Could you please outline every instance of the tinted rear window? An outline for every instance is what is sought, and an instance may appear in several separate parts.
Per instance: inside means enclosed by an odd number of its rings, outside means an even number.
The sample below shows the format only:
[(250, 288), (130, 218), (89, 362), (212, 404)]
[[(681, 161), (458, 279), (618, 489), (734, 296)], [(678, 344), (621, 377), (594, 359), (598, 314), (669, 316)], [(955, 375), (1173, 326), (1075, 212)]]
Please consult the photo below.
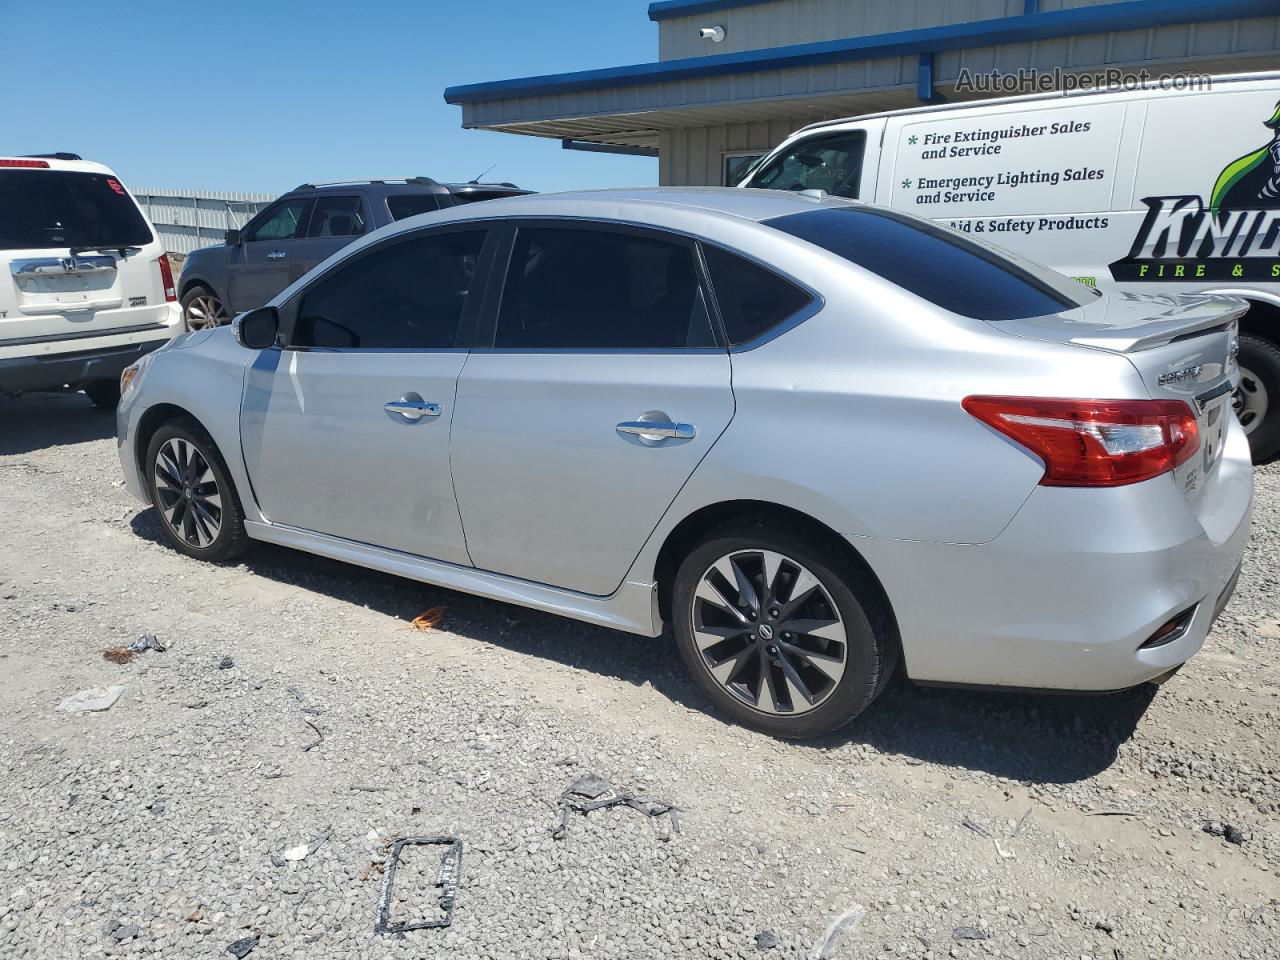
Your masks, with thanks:
[(520, 195), (520, 194), (504, 190), (497, 191), (478, 189), (469, 189), (453, 193), (451, 196), (457, 204), (463, 204)]
[(152, 242), (153, 235), (143, 215), (115, 177), (105, 174), (44, 170), (0, 170), (0, 249), (44, 249), (83, 246), (141, 246)]
[(763, 267), (736, 255), (710, 245), (703, 245), (704, 254), (727, 337), (730, 345), (737, 346), (756, 339), (793, 316), (811, 300), (809, 294)]
[(439, 209), (439, 205), (434, 195), (428, 194), (405, 194), (399, 195), (387, 196), (387, 203), (390, 214), (394, 220), (399, 220), (425, 213), (434, 211)]
[(1090, 291), (1073, 281), (1042, 268), (1029, 269), (989, 248), (930, 223), (886, 211), (857, 208), (826, 208), (767, 220), (768, 225), (822, 247), (953, 313), (982, 320), (997, 321), (1045, 315), (1077, 307), (1085, 303)]

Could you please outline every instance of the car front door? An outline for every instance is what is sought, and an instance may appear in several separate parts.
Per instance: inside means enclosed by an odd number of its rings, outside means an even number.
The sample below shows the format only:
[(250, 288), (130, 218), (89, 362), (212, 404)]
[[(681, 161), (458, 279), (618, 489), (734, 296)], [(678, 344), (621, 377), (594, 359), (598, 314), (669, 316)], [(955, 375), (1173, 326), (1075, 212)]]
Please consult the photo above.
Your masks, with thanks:
[(290, 245), (290, 284), (333, 254), (366, 232), (368, 220), (362, 198), (357, 195), (336, 195), (322, 194), (316, 198), (309, 220), (305, 237), (295, 239)]
[(270, 522), (452, 563), (469, 564), (450, 473), (449, 439), (458, 375), (465, 361), (478, 304), (471, 293), (488, 233), (482, 226), (403, 235), (362, 250), (325, 272), (281, 309), (285, 347), (262, 351), (250, 365), (241, 414), (242, 447), (256, 498)]
[(606, 595), (618, 588), (636, 555), (684, 483), (730, 421), (733, 411), (729, 357), (712, 332), (704, 283), (692, 241), (660, 232), (574, 222), (546, 221), (513, 227), (497, 259), (508, 264), (491, 288), (502, 287), (500, 308), (491, 309), (480, 337), (459, 378), (452, 444), (454, 478), (470, 554), (476, 567), (593, 595)]
[(261, 306), (273, 298), (290, 283), (291, 243), (304, 233), (313, 200), (304, 196), (282, 199), (264, 211), (242, 231), (241, 243), (231, 249), (228, 264), (228, 296), (231, 314), (238, 313)]

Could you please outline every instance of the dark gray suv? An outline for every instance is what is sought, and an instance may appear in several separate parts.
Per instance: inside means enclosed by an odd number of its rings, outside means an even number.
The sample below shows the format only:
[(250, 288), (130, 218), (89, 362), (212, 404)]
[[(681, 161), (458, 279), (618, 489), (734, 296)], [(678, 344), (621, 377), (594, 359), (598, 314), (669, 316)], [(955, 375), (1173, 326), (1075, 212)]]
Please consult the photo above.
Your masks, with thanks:
[(425, 176), (396, 180), (377, 180), (301, 185), (275, 201), (240, 230), (228, 230), (225, 245), (199, 249), (188, 255), (181, 274), (180, 297), (183, 317), (189, 330), (227, 323), (234, 315), (263, 305), (299, 277), (356, 238), (400, 219), (462, 204), (530, 193), (509, 183), (441, 183)]

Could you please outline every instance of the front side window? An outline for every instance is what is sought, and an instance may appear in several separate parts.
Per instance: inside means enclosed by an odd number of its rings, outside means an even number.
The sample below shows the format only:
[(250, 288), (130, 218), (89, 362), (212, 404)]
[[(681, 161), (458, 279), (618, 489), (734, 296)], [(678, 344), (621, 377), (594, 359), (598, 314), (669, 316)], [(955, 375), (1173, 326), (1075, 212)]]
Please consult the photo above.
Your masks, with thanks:
[(283, 201), (268, 209), (261, 220), (249, 229), (247, 242), (294, 239), (299, 236), (303, 228), (306, 212), (311, 200), (307, 198), (294, 198)]
[(0, 249), (46, 249), (107, 246), (142, 246), (152, 242), (153, 236), (149, 226), (133, 200), (115, 177), (108, 174), (45, 170), (16, 170), (0, 170)]
[(723, 156), (723, 165), (722, 186), (736, 187), (764, 155), (759, 153), (743, 154), (728, 154)]
[(696, 274), (692, 246), (635, 234), (565, 227), (561, 228), (521, 228), (517, 235), (505, 285), (495, 341), (498, 348), (587, 349), (651, 349), (713, 346), (710, 324)]
[(345, 237), (362, 235), (365, 231), (365, 222), (361, 200), (358, 196), (323, 196), (318, 198), (310, 219), (307, 236), (312, 238), (325, 237)]
[(795, 285), (754, 262), (716, 247), (704, 244), (703, 250), (716, 300), (729, 344), (735, 346), (747, 343), (758, 338), (793, 316), (812, 300), (810, 295)]
[(763, 165), (746, 185), (751, 187), (797, 191), (811, 189), (820, 189), (832, 195), (852, 199), (858, 199), (866, 137), (865, 131), (855, 130), (813, 137), (801, 140)]
[(763, 223), (823, 248), (951, 312), (980, 320), (995, 321), (1039, 316), (1079, 307), (1095, 295), (1086, 287), (1048, 269), (1017, 263), (994, 250), (927, 221), (884, 210), (853, 206), (831, 207), (769, 219)]
[(460, 324), (486, 234), (483, 229), (422, 236), (396, 242), (334, 269), (302, 296), (291, 342), (291, 346), (338, 349), (448, 349), (456, 345)]

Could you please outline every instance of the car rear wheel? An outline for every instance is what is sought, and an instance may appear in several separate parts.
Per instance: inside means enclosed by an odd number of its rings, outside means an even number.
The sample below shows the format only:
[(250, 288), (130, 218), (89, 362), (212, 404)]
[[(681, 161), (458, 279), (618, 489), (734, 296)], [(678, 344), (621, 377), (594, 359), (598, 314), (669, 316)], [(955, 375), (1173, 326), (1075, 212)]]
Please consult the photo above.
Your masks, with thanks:
[(711, 533), (681, 564), (673, 585), (672, 614), (678, 647), (688, 669), (714, 702), (738, 722), (778, 737), (801, 738), (831, 733), (857, 717), (883, 689), (894, 666), (896, 649), (881, 599), (867, 577), (847, 563), (829, 545), (788, 532), (778, 524), (734, 523)]
[(1270, 341), (1244, 334), (1240, 339), (1239, 354), (1240, 384), (1233, 399), (1236, 413), (1249, 438), (1253, 462), (1266, 463), (1280, 454), (1280, 348)]
[(195, 285), (182, 298), (181, 303), (183, 318), (189, 331), (195, 331), (226, 324), (230, 319), (227, 309), (217, 295), (204, 286)]
[(219, 562), (230, 560), (242, 553), (249, 545), (242, 508), (225, 463), (209, 435), (196, 422), (183, 419), (168, 422), (159, 428), (149, 443), (145, 461), (146, 475), (152, 502), (160, 516), (167, 539), (181, 552), (197, 559)]
[(118, 380), (112, 379), (110, 380), (97, 380), (84, 384), (82, 388), (89, 400), (97, 407), (101, 409), (114, 410), (118, 404), (121, 394)]

